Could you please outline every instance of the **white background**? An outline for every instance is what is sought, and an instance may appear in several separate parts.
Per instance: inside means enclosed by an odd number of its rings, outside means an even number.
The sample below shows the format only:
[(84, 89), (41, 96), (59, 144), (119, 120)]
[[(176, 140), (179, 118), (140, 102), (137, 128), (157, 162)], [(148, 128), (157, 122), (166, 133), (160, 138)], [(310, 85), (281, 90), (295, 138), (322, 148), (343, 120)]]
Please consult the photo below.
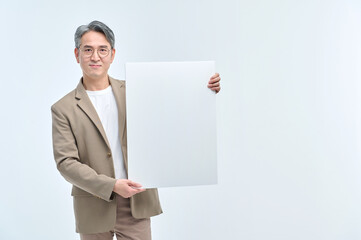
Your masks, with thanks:
[(361, 167), (360, 163), (361, 143), (361, 2), (356, 0), (306, 0), (302, 1), (270, 0), (189, 0), (67, 1), (2, 1), (0, 9), (1, 30), (0, 45), (1, 86), (0, 103), (1, 114), (0, 239), (79, 239), (75, 233), (70, 187), (56, 170), (52, 154), (50, 105), (77, 86), (81, 73), (73, 55), (73, 35), (77, 26), (95, 19), (103, 21), (113, 29), (116, 35), (117, 55), (109, 73), (115, 78), (124, 78), (124, 63), (138, 61), (170, 61), (215, 60), (222, 77), (222, 89), (217, 98), (219, 184), (214, 186), (187, 187), (159, 189), (164, 213), (153, 219), (153, 240), (204, 239), (287, 240), (291, 239), (318, 240), (361, 240)]

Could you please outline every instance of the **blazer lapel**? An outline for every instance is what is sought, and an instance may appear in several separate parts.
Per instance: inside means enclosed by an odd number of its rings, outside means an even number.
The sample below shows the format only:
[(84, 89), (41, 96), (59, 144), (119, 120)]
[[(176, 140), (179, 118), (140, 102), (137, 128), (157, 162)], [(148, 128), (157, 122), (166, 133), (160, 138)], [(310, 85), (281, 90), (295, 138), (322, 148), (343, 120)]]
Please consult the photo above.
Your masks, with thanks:
[(119, 128), (119, 134), (121, 141), (123, 156), (124, 161), (126, 169), (126, 171), (128, 166), (127, 163), (127, 157), (125, 156), (126, 146), (127, 141), (125, 133), (126, 123), (126, 113), (125, 92), (125, 87), (123, 82), (117, 81), (109, 76), (109, 80), (116, 100), (118, 110)]
[(76, 89), (75, 97), (79, 100), (77, 104), (91, 120), (98, 130), (106, 143), (109, 149), (110, 149), (110, 145), (107, 138), (101, 122), (96, 110), (90, 100), (82, 83), (82, 79), (81, 79)]
[(120, 136), (121, 140), (123, 140), (125, 127), (125, 111), (126, 113), (125, 95), (124, 97), (125, 91), (124, 84), (120, 82), (114, 81), (116, 80), (110, 77), (109, 78), (113, 91), (116, 101), (118, 109), (119, 129)]

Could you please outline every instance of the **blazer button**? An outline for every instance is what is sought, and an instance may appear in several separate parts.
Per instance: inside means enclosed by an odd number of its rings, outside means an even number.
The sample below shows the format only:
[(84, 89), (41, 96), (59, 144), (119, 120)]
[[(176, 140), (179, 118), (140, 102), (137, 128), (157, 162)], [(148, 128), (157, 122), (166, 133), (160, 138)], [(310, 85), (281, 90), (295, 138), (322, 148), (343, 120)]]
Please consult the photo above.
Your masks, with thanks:
[(111, 153), (109, 151), (107, 154), (108, 157), (111, 157)]

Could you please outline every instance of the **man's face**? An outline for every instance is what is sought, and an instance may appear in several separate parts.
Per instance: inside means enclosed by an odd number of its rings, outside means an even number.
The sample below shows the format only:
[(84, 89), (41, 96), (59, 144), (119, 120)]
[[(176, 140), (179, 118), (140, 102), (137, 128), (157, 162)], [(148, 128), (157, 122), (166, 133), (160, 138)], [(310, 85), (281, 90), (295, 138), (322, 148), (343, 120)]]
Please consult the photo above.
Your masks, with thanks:
[[(110, 43), (106, 39), (104, 34), (95, 31), (91, 31), (84, 34), (81, 39), (80, 49), (75, 48), (74, 52), (76, 58), (82, 69), (84, 77), (88, 77), (94, 79), (100, 79), (107, 76), (110, 65), (113, 61), (115, 54), (115, 49), (111, 49)], [(106, 48), (109, 50), (109, 54), (107, 56), (103, 57), (99, 55), (99, 51), (105, 50), (103, 49)], [(88, 57), (86, 51), (91, 51), (92, 55)]]

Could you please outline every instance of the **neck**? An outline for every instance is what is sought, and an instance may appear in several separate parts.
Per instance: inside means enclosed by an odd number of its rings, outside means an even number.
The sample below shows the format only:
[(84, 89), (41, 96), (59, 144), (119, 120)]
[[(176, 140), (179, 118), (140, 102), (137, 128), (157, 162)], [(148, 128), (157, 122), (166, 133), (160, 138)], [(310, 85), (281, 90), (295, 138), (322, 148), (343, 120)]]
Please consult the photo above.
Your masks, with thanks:
[(103, 76), (105, 77), (97, 78), (92, 78), (88, 76), (84, 75), (83, 76), (83, 85), (86, 90), (93, 91), (97, 91), (102, 90), (108, 87), (110, 84), (109, 80), (107, 75)]

